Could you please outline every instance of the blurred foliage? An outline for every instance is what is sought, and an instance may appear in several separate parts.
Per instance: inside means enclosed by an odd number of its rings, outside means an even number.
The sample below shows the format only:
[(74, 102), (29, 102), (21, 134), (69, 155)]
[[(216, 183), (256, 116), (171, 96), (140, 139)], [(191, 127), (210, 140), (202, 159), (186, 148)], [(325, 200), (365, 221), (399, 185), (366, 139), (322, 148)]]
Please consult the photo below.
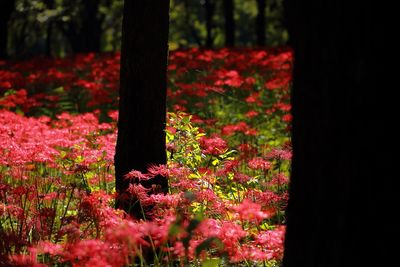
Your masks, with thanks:
[[(85, 21), (94, 20), (102, 28), (99, 35), (100, 51), (118, 51), (120, 48), (123, 0), (15, 0), (15, 10), (12, 14), (9, 24), (8, 32), (9, 36), (8, 47), (8, 54), (13, 58), (29, 57), (33, 55), (42, 55), (63, 56), (78, 52), (74, 48), (71, 40), (85, 35), (88, 31), (84, 26)], [(207, 33), (206, 26), (206, 15), (205, 0), (171, 0), (170, 25), (170, 49), (174, 49), (205, 45)], [(254, 46), (256, 42), (255, 24), (257, 11), (257, 0), (235, 0), (234, 16), (236, 27), (235, 35), (237, 46)], [(283, 0), (267, 0), (267, 6), (265, 11), (266, 21), (266, 34), (267, 46), (283, 45), (287, 42), (288, 36), (283, 24)], [(210, 0), (215, 8), (212, 20), (212, 29), (211, 34), (213, 42), (213, 47), (224, 47), (224, 17), (222, 0)], [(90, 2), (94, 5), (91, 10), (84, 12)]]

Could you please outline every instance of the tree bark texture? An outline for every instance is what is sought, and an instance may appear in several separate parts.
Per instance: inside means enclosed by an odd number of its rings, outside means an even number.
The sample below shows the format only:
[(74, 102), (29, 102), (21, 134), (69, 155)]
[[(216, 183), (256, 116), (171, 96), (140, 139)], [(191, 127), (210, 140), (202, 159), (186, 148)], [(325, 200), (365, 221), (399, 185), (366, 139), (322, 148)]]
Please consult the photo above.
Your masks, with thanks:
[[(123, 176), (134, 169), (145, 173), (151, 164), (166, 164), (165, 139), (166, 107), (166, 92), (167, 82), (166, 78), (168, 53), (169, 7), (169, 0), (157, 0), (135, 1), (126, 0), (124, 6), (122, 34), (119, 116), (118, 125), (118, 134), (115, 157), (116, 189), (120, 196), (117, 200), (117, 207), (121, 208), (138, 218), (143, 218), (141, 209), (135, 199), (130, 202), (126, 202), (123, 197), (129, 183)], [(150, 189), (154, 183), (157, 187), (159, 192), (167, 193), (168, 187), (166, 177), (157, 177), (141, 184)]]
[(15, 1), (13, 0), (2, 0), (0, 3), (0, 59), (3, 59), (7, 58), (8, 31), (8, 23), (12, 13), (14, 10)]
[(257, 8), (258, 12), (256, 18), (256, 33), (257, 45), (260, 46), (265, 46), (266, 44), (266, 20), (265, 16), (266, 4), (266, 0), (257, 0)]
[(225, 46), (230, 47), (234, 47), (235, 43), (235, 30), (234, 9), (234, 1), (232, 0), (224, 0), (223, 3), (224, 14), (225, 22)]
[(391, 153), (398, 144), (398, 136), (393, 123), (397, 99), (391, 89), (396, 77), (389, 74), (388, 64), (389, 58), (382, 55), (383, 48), (393, 46), (392, 35), (385, 32), (389, 24), (384, 20), (375, 20), (374, 14), (381, 13), (383, 5), (374, 5), (369, 1), (359, 2), (285, 0), (286, 12), (295, 55), (292, 98), (293, 114), (293, 153), (292, 172), (287, 213), (287, 229), (285, 245), (284, 267), (301, 267), (394, 266), (389, 260), (399, 261), (390, 242), (397, 241), (394, 234), (398, 232), (398, 223), (393, 216), (394, 210), (398, 210), (398, 193), (394, 181), (397, 176), (395, 160)]

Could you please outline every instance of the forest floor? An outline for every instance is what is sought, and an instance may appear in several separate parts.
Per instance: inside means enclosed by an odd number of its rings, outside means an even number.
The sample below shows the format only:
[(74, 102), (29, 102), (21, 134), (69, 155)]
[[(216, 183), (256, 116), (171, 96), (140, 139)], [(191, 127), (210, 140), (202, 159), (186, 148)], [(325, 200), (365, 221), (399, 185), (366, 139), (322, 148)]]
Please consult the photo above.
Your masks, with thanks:
[[(120, 54), (87, 54), (61, 59), (36, 58), (17, 62), (0, 61), (0, 265), (37, 266), (120, 266), (150, 263), (147, 256), (152, 250), (154, 264), (160, 266), (214, 266), (233, 264), (244, 266), (277, 266), (282, 258), (285, 227), (285, 214), (291, 155), (290, 130), (290, 93), (292, 62), (292, 51), (282, 48), (267, 50), (243, 49), (200, 50), (196, 49), (174, 51), (170, 53), (168, 70), (167, 165), (151, 166), (146, 174), (133, 170), (125, 177), (133, 182), (127, 191), (148, 211), (145, 216), (153, 220), (136, 220), (113, 208), (115, 196), (113, 159), (115, 150)], [(139, 180), (150, 179), (157, 174), (169, 178), (170, 194), (153, 194), (139, 184)]]

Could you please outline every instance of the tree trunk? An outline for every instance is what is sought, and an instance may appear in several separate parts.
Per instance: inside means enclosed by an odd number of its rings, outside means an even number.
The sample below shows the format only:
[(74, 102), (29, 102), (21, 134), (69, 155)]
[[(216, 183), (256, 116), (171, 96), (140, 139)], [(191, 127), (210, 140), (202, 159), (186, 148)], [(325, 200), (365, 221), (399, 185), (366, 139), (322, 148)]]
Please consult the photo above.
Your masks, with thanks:
[(190, 9), (189, 0), (184, 0), (183, 5), (184, 3), (185, 12), (184, 16), (187, 28), (188, 34), (191, 35), (198, 46), (201, 47), (203, 46), (203, 43), (197, 31), (194, 27), (191, 22), (190, 15)]
[(99, 52), (100, 50), (101, 32), (102, 34), (101, 22), (97, 16), (98, 15), (99, 1), (97, 0), (85, 0), (84, 8), (82, 16), (83, 16), (83, 21), (80, 37), (82, 41), (82, 50), (78, 52)]
[(213, 46), (213, 29), (214, 27), (213, 22), (213, 18), (215, 10), (215, 4), (211, 1), (213, 0), (205, 0), (204, 4), (206, 21), (206, 47), (208, 48), (212, 48)]
[(260, 46), (265, 46), (266, 42), (266, 23), (265, 14), (266, 4), (266, 0), (257, 0), (257, 8), (258, 12), (256, 18), (256, 31), (257, 45)]
[[(82, 6), (80, 7), (79, 16), (72, 21), (65, 25), (60, 25), (63, 32), (69, 41), (73, 52), (78, 53), (99, 52), (100, 50), (101, 33), (102, 33), (101, 21), (98, 17), (99, 0), (86, 0), (82, 2)], [(70, 2), (66, 1), (67, 7), (74, 4), (74, 1)]]
[[(165, 137), (166, 109), (166, 83), (168, 48), (169, 10), (169, 0), (162, 0), (132, 1), (126, 0), (124, 7), (122, 33), (121, 65), (120, 80), (120, 94), (118, 132), (115, 159), (116, 183), (116, 189), (119, 195), (117, 199), (117, 207), (123, 209), (137, 218), (143, 218), (141, 208), (134, 198), (126, 201), (127, 194), (124, 194), (130, 184), (123, 176), (133, 169), (146, 172), (150, 164), (166, 164)], [(146, 187), (151, 188), (152, 184), (158, 187), (157, 191), (167, 193), (168, 187), (166, 177), (157, 177), (142, 184)]]
[[(51, 41), (52, 43), (53, 22), (51, 21), (52, 20), (48, 21), (46, 32), (46, 55), (51, 57), (52, 47)], [(54, 0), (45, 0), (44, 2), (46, 5), (48, 10), (49, 9), (54, 9), (54, 4), (55, 4)]]
[(229, 47), (233, 47), (235, 44), (235, 30), (234, 9), (234, 1), (232, 0), (224, 0), (223, 3), (224, 14), (225, 20), (225, 46)]
[(395, 248), (390, 245), (398, 243), (395, 235), (398, 224), (392, 215), (398, 208), (397, 204), (399, 199), (394, 180), (398, 175), (395, 158), (390, 156), (398, 145), (398, 137), (395, 133), (394, 118), (396, 103), (394, 93), (390, 91), (391, 85), (395, 80), (395, 76), (388, 73), (391, 69), (383, 68), (391, 58), (381, 55), (385, 47), (395, 47), (391, 36), (384, 33), (391, 24), (374, 18), (374, 14), (387, 14), (382, 10), (384, 5), (374, 5), (370, 2), (355, 2), (286, 0), (287, 18), (295, 55), (292, 101), (293, 109), (293, 153), (292, 172), (287, 213), (287, 231), (285, 244), (284, 267), (301, 267), (394, 266), (390, 261), (397, 262)]
[(13, 0), (2, 0), (0, 3), (0, 59), (4, 59), (7, 58), (8, 32), (8, 23), (12, 13), (14, 10), (15, 1)]

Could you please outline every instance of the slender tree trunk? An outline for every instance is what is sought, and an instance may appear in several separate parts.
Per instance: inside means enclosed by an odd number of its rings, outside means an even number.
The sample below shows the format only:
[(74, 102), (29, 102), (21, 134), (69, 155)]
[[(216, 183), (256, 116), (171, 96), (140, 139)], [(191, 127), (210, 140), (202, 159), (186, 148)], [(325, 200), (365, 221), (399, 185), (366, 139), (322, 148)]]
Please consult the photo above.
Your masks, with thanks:
[(215, 9), (215, 4), (211, 1), (213, 0), (205, 0), (204, 4), (206, 21), (206, 47), (208, 48), (212, 48), (213, 46), (213, 30), (214, 26), (213, 24), (213, 20)]
[(194, 27), (193, 26), (190, 19), (190, 9), (189, 0), (184, 0), (183, 4), (184, 4), (185, 11), (186, 11), (184, 15), (185, 16), (185, 20), (188, 31), (189, 34), (191, 35), (198, 46), (201, 47), (203, 46), (203, 43), (198, 33)]
[(234, 1), (232, 0), (224, 0), (223, 3), (224, 14), (225, 20), (225, 46), (229, 47), (233, 47), (235, 44), (235, 30), (234, 9)]
[[(82, 6), (80, 7), (79, 16), (74, 20), (67, 24), (60, 24), (61, 29), (69, 41), (73, 52), (75, 53), (100, 52), (100, 45), (102, 29), (101, 27), (102, 21), (98, 17), (99, 0), (86, 0), (82, 2)], [(68, 5), (73, 5), (74, 1), (70, 2), (66, 2), (68, 9)], [(75, 20), (81, 20), (80, 23)]]
[(256, 33), (257, 45), (260, 46), (265, 46), (266, 44), (266, 21), (265, 14), (266, 4), (266, 0), (257, 0), (257, 8), (258, 12), (256, 18)]
[(8, 23), (12, 13), (14, 10), (15, 1), (13, 0), (3, 0), (1, 1), (0, 2), (0, 59), (4, 59), (7, 58), (8, 31)]
[[(46, 33), (46, 54), (47, 56), (51, 56), (52, 48), (52, 43), (51, 45), (52, 40), (53, 24), (52, 20), (48, 21)], [(48, 9), (54, 9), (54, 4), (55, 4), (54, 0), (46, 0), (44, 1)]]
[(384, 33), (391, 24), (384, 20), (376, 20), (373, 14), (386, 14), (386, 5), (377, 5), (371, 2), (358, 2), (286, 0), (286, 12), (295, 55), (294, 77), (292, 98), (293, 110), (293, 157), (289, 202), (287, 210), (287, 231), (285, 244), (284, 267), (301, 267), (394, 266), (397, 261), (398, 223), (391, 214), (397, 213), (399, 200), (398, 188), (394, 181), (398, 178), (397, 161), (391, 154), (397, 153), (398, 139), (394, 125), (395, 109), (398, 100), (390, 90), (397, 78), (385, 67), (392, 58), (381, 55), (385, 47), (394, 47), (394, 36)]
[(80, 32), (80, 37), (82, 41), (82, 47), (80, 52), (99, 52), (100, 50), (101, 32), (102, 34), (101, 22), (98, 17), (99, 0), (85, 0), (84, 8), (82, 16), (83, 20), (82, 28)]
[[(119, 195), (116, 207), (121, 208), (138, 218), (143, 218), (141, 207), (134, 197), (127, 200), (128, 195), (124, 194), (130, 183), (123, 176), (133, 169), (146, 172), (150, 164), (166, 164), (165, 138), (166, 108), (166, 83), (168, 48), (169, 10), (169, 0), (155, 0), (137, 1), (125, 0), (122, 33), (119, 116), (118, 127), (118, 135), (115, 158), (116, 184), (116, 189)], [(166, 177), (157, 177), (142, 184), (146, 187), (150, 188), (154, 185), (158, 187), (157, 191), (167, 193), (168, 187)]]
[(51, 56), (52, 54), (52, 37), (53, 29), (53, 25), (50, 21), (48, 27), (47, 25), (46, 42), (46, 54), (47, 56)]

